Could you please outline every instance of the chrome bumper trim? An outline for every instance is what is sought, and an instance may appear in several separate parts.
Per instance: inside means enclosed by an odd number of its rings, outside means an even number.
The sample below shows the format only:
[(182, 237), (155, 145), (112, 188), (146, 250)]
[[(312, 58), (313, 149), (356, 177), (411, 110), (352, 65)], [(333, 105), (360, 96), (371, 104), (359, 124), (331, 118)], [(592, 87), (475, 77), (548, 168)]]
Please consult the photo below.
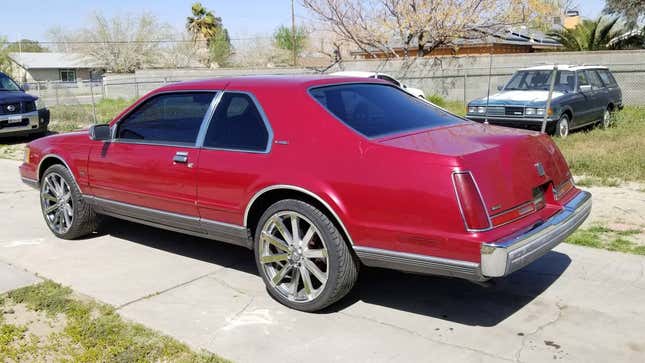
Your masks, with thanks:
[(20, 116), (24, 119), (29, 119), (29, 124), (22, 126), (6, 126), (0, 129), (0, 134), (27, 131), (32, 131), (40, 127), (39, 116), (38, 111), (33, 111), (28, 113), (9, 115), (0, 115), (0, 121), (7, 121), (11, 117)]
[(591, 194), (582, 190), (578, 195), (565, 205), (563, 209), (540, 225), (530, 230), (494, 243), (484, 243), (481, 248), (481, 274), (487, 277), (498, 277), (505, 276), (529, 264), (547, 253), (571, 234), (583, 223), (590, 213), (592, 204)]

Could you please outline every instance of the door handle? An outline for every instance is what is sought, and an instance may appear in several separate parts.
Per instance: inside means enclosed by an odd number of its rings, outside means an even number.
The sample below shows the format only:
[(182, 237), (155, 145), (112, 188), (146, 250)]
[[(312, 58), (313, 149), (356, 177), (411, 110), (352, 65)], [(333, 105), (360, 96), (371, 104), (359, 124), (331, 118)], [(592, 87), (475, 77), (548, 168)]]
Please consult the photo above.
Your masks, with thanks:
[(184, 164), (188, 162), (188, 152), (177, 152), (173, 158), (173, 162), (176, 163), (180, 163)]

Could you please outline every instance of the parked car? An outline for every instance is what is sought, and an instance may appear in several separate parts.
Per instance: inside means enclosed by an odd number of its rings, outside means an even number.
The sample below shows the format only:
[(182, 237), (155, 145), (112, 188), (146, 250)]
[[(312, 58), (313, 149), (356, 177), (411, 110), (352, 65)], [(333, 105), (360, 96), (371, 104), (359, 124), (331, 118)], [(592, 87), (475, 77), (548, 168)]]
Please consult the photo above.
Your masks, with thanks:
[(20, 136), (38, 133), (39, 134), (46, 134), (50, 116), (49, 110), (45, 108), (37, 109), (36, 101), (37, 97), (27, 94), (25, 90), (18, 85), (15, 81), (5, 74), (0, 72), (0, 137)]
[(19, 168), (23, 181), (39, 189), (43, 218), (53, 233), (63, 239), (76, 239), (94, 231), (98, 215), (106, 215), (157, 227), (252, 248), (260, 274), (273, 298), (292, 308), (310, 312), (321, 309), (342, 298), (356, 282), (360, 264), (424, 274), (442, 275), (477, 281), (506, 276), (541, 257), (575, 230), (588, 216), (591, 206), (590, 194), (575, 188), (565, 159), (548, 135), (479, 124), (464, 120), (402, 91), (399, 87), (380, 80), (331, 76), (225, 78), (167, 85), (144, 96), (108, 124), (92, 126), (89, 130), (41, 138), (28, 144), (24, 163)]
[(622, 91), (607, 67), (559, 65), (550, 108), (546, 111), (546, 103), (550, 87), (553, 65), (528, 68), (516, 72), (505, 86), (499, 88), (500, 92), (491, 96), (488, 102), (485, 97), (471, 101), (468, 105), (467, 118), (479, 122), (487, 121), (491, 124), (537, 130), (541, 129), (545, 111), (547, 115), (547, 130), (550, 134), (565, 138), (571, 130), (597, 123), (606, 128), (610, 126), (612, 112), (622, 109)]
[(426, 96), (423, 90), (407, 86), (393, 77), (389, 75), (383, 73), (363, 71), (341, 71), (332, 73), (330, 75), (337, 76), (368, 78), (379, 79), (385, 81), (398, 87), (411, 94), (412, 95), (420, 98), (426, 100)]

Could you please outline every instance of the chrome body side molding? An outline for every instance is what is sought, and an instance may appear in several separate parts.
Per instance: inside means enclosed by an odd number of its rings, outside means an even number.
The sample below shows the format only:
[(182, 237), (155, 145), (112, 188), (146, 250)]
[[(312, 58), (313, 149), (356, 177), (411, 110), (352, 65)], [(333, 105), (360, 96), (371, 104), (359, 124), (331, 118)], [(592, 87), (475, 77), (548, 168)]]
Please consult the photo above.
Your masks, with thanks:
[(481, 275), (479, 264), (473, 262), (449, 259), (416, 254), (406, 253), (367, 247), (354, 246), (354, 250), (361, 261), (367, 266), (391, 269), (420, 274), (435, 275), (454, 277), (475, 281), (483, 281), (487, 279)]
[(148, 208), (86, 195), (84, 199), (98, 213), (126, 220), (172, 231), (233, 244), (248, 248), (252, 248), (252, 241), (247, 228), (240, 226), (164, 211)]

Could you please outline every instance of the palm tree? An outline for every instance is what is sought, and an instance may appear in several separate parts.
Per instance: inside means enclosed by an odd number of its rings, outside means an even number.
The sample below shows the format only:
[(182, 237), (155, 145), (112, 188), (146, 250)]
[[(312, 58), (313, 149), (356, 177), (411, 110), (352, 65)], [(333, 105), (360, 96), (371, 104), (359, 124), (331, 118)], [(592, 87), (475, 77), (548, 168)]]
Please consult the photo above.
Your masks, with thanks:
[(222, 20), (220, 17), (216, 17), (212, 12), (205, 9), (200, 2), (192, 4), (192, 16), (187, 18), (186, 28), (193, 36), (193, 41), (204, 40), (208, 41), (214, 37), (215, 37), (222, 27)]
[(580, 51), (592, 51), (614, 49), (621, 49), (625, 47), (632, 47), (640, 32), (635, 32), (624, 25), (618, 17), (605, 17), (601, 16), (596, 20), (585, 20), (572, 29), (565, 29), (549, 33), (549, 35), (562, 44), (565, 50)]

